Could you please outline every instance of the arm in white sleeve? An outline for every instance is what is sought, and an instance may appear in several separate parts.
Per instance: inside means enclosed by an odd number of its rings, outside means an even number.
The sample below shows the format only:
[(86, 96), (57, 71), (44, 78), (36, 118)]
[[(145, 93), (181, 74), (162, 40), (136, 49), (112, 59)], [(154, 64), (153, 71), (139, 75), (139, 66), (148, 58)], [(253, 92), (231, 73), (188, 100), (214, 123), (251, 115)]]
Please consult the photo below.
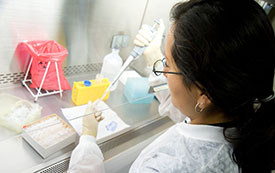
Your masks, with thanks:
[(87, 135), (81, 135), (79, 143), (73, 151), (71, 156), (70, 161), (68, 172), (69, 173), (104, 173), (104, 162), (103, 164), (104, 159), (103, 155), (100, 149), (96, 143), (95, 137)]
[[(171, 97), (169, 89), (164, 89), (166, 90), (162, 90), (155, 93), (155, 95), (159, 101), (160, 102), (159, 109), (159, 113), (162, 117), (163, 116), (167, 114), (175, 123), (177, 123), (182, 121), (187, 117), (181, 113), (172, 103), (171, 101)], [(157, 76), (152, 72), (149, 77), (149, 85), (152, 86), (158, 84), (167, 82), (166, 78), (163, 75)]]

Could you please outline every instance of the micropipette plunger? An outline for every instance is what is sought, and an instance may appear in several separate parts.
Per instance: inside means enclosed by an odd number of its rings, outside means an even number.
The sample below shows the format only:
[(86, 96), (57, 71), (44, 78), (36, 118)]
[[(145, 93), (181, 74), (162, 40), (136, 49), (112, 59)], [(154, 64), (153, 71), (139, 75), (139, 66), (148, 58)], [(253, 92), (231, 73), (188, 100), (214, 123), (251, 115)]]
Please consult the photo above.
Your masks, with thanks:
[[(119, 78), (126, 69), (129, 66), (132, 61), (137, 59), (141, 56), (144, 51), (146, 47), (147, 46), (142, 47), (138, 46), (135, 46), (133, 50), (131, 52), (129, 56), (124, 63), (119, 72), (108, 87), (105, 91), (101, 98), (95, 103), (95, 107), (100, 101), (102, 101), (107, 94), (110, 90), (113, 85), (117, 82)], [(151, 31), (154, 38), (155, 33), (156, 35), (157, 30), (156, 28), (160, 23), (159, 19), (155, 19), (154, 24), (150, 29)]]

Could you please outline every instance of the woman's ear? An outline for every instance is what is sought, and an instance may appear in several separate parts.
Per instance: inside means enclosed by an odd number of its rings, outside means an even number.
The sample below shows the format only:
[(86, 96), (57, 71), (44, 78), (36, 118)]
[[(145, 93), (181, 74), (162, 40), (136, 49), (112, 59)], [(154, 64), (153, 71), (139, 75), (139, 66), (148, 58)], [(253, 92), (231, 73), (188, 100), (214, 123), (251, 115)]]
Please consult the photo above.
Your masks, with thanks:
[(211, 103), (211, 101), (206, 94), (202, 93), (201, 93), (197, 100), (197, 103), (200, 109), (202, 109), (202, 110), (209, 106)]

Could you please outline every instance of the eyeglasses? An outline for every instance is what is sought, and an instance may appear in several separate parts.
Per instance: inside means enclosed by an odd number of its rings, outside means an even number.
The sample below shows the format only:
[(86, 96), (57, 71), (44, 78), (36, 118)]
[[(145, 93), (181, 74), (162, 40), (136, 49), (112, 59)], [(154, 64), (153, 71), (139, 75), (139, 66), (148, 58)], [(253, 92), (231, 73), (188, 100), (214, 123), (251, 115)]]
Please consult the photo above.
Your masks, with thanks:
[(153, 71), (156, 76), (158, 76), (162, 74), (162, 73), (171, 74), (176, 74), (180, 75), (183, 73), (179, 72), (169, 72), (163, 71), (164, 69), (164, 67), (168, 67), (167, 62), (166, 64), (166, 59), (164, 58), (162, 59), (160, 59), (156, 61), (153, 65)]

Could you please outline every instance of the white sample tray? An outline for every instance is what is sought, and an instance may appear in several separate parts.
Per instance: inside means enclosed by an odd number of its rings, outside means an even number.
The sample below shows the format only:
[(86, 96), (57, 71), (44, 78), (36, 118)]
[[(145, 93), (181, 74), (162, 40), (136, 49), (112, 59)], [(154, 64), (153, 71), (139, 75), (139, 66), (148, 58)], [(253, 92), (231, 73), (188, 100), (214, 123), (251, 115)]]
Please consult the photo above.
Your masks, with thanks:
[(56, 114), (52, 114), (42, 118), (29, 125), (27, 125), (23, 128), (23, 132), (22, 135), (25, 140), (44, 158), (46, 158), (50, 155), (67, 146), (75, 142), (76, 138), (76, 133), (74, 129), (58, 116)]

